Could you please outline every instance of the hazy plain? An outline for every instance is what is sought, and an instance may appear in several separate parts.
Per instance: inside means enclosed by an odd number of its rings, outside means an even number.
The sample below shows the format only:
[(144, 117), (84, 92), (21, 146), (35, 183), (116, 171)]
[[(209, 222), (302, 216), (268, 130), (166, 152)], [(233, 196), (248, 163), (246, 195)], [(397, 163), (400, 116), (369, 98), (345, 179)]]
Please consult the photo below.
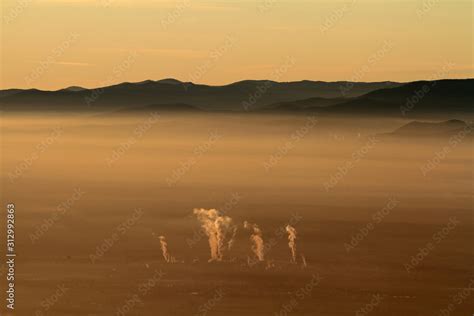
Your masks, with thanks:
[[(16, 315), (392, 315), (449, 315), (470, 315), (474, 309), (472, 288), (474, 256), (472, 140), (467, 139), (452, 147), (447, 141), (423, 138), (387, 139), (372, 135), (389, 132), (407, 122), (393, 119), (351, 119), (277, 115), (193, 114), (163, 112), (131, 115), (67, 114), (4, 114), (1, 120), (1, 192), (2, 206), (11, 201), (16, 205), (17, 274)], [(239, 225), (235, 245), (223, 262), (209, 262), (208, 244), (193, 213), (193, 208), (216, 208), (222, 210)], [(241, 225), (246, 220), (258, 224), (268, 245), (265, 255), (266, 262), (248, 266), (247, 258), (252, 256), (249, 234)], [(287, 236), (278, 231), (289, 222), (297, 229), (298, 264), (291, 264)], [(161, 254), (158, 235), (166, 236), (169, 250), (178, 263), (166, 264)], [(446, 145), (448, 150), (444, 157), (435, 159)], [(307, 268), (302, 267), (301, 254), (307, 258)]]

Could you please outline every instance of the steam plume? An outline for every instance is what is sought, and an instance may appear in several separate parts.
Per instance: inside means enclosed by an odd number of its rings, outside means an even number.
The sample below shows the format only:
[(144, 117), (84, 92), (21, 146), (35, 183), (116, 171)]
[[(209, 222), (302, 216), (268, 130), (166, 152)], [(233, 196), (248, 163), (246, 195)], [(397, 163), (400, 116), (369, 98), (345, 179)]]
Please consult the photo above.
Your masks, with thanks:
[[(168, 245), (165, 236), (162, 235), (158, 236), (158, 237), (160, 244), (160, 246), (164, 260), (168, 263), (176, 263), (176, 259), (171, 255), (170, 254), (168, 250)], [(155, 233), (152, 234), (156, 237)]]
[(286, 230), (288, 233), (288, 238), (289, 242), (288, 244), (291, 251), (292, 257), (292, 263), (296, 263), (296, 241), (295, 243), (296, 237), (296, 229), (290, 225), (288, 225), (286, 226)]
[(256, 224), (251, 224), (246, 221), (244, 222), (244, 226), (246, 229), (250, 229), (254, 230), (250, 238), (253, 243), (252, 248), (251, 248), (254, 253), (258, 259), (260, 261), (264, 261), (264, 242), (262, 236), (262, 232)]
[(162, 236), (159, 236), (160, 245), (162, 252), (163, 258), (164, 256), (165, 261), (169, 263), (171, 259), (171, 257), (168, 251), (167, 244), (165, 237), (161, 235)]
[[(230, 249), (233, 243), (237, 228), (230, 217), (221, 215), (219, 211), (215, 209), (194, 209), (194, 213), (200, 222), (203, 229), (208, 238), (211, 257), (208, 261), (222, 261), (225, 251)], [(228, 237), (229, 234), (233, 234), (229, 238)]]

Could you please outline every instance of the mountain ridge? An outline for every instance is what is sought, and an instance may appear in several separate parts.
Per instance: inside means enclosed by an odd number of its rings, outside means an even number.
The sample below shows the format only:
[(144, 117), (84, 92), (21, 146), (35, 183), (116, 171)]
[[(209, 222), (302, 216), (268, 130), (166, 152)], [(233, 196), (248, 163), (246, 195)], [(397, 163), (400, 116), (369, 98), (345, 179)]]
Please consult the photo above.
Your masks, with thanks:
[[(47, 91), (35, 89), (0, 91), (0, 102), (2, 108), (31, 107), (38, 109), (44, 107), (68, 106), (72, 108), (99, 107), (138, 107), (150, 104), (166, 104), (177, 103), (188, 104), (208, 110), (221, 110), (238, 111), (255, 110), (274, 103), (285, 102), (314, 97), (327, 98), (341, 97), (341, 84), (337, 82), (319, 82), (311, 81), (277, 82), (269, 80), (244, 80), (221, 86), (212, 86), (179, 81), (169, 78), (156, 81), (148, 80), (135, 83), (127, 82), (91, 89), (72, 91), (65, 89), (53, 91)], [(383, 83), (354, 83), (354, 87), (348, 96), (352, 98), (383, 87), (394, 87), (402, 84), (382, 82)], [(244, 108), (244, 104), (251, 104), (250, 109)]]
[(126, 82), (94, 89), (88, 89), (75, 86), (55, 91), (46, 91), (35, 89), (14, 89), (0, 90), (0, 109), (5, 111), (26, 110), (84, 111), (107, 110), (134, 110), (160, 106), (168, 111), (173, 109), (172, 105), (181, 104), (178, 110), (182, 112), (186, 107), (190, 110), (242, 112), (279, 112), (300, 113), (315, 112), (328, 115), (372, 115), (410, 117), (440, 116), (447, 118), (460, 118), (473, 113), (474, 95), (474, 79), (447, 79), (431, 81), (418, 81), (402, 84), (389, 81), (370, 83), (350, 83), (350, 90), (346, 81), (334, 82), (308, 81), (279, 82), (268, 80), (244, 80), (221, 86), (212, 86), (183, 82), (170, 78), (158, 80), (147, 80), (134, 83)]

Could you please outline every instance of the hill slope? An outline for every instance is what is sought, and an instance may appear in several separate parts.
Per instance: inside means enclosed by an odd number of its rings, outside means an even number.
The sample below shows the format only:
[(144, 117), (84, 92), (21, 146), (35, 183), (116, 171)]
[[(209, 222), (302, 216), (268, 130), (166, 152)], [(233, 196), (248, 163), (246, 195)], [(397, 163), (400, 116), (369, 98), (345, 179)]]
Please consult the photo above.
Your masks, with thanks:
[(432, 137), (438, 139), (443, 139), (453, 137), (457, 140), (465, 139), (463, 138), (467, 137), (472, 140), (472, 132), (474, 125), (465, 122), (460, 120), (447, 120), (449, 121), (435, 122), (427, 122), (413, 121), (405, 125), (404, 125), (390, 133), (380, 134), (379, 136), (389, 139), (393, 139), (411, 137), (424, 137), (428, 138)]
[(341, 102), (337, 102), (333, 105), (322, 108), (318, 105), (301, 108), (301, 104), (311, 105), (311, 99), (285, 103), (285, 109), (290, 110), (318, 111), (318, 113), (352, 115), (372, 115), (385, 116), (418, 117), (440, 116), (447, 117), (462, 117), (473, 114), (474, 105), (474, 79), (461, 79), (457, 80), (421, 81), (409, 83), (401, 86), (376, 90), (355, 98)]
[[(26, 90), (8, 90), (0, 91), (0, 105), (3, 110), (45, 110), (50, 109), (65, 110), (113, 108), (128, 108), (141, 107), (153, 104), (185, 104), (206, 110), (241, 111), (248, 111), (257, 110), (272, 104), (293, 101), (310, 98), (338, 98), (342, 96), (341, 87), (344, 82), (321, 82), (309, 81), (287, 82), (277, 82), (265, 80), (246, 80), (222, 86), (212, 86), (181, 82), (174, 79), (165, 79), (157, 81), (148, 80), (136, 83), (125, 83), (94, 89), (64, 89), (56, 91), (43, 91), (34, 89)], [(401, 86), (399, 83), (387, 82), (379, 83), (354, 83), (353, 88), (345, 97), (355, 97), (381, 88)]]

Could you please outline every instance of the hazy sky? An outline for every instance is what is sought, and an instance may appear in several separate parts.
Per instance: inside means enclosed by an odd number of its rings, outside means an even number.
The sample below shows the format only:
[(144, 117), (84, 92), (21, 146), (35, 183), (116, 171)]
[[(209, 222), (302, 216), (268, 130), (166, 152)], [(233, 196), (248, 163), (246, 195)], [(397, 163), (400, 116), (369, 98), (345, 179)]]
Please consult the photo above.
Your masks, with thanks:
[(330, 0), (223, 0), (219, 1), (191, 0), (2, 0), (1, 75), (0, 88), (27, 88), (56, 89), (73, 85), (88, 87), (101, 86), (126, 81), (156, 80), (171, 77), (184, 81), (212, 84), (224, 84), (244, 79), (271, 79), (281, 81), (303, 80), (404, 81), (434, 78), (460, 78), (473, 77), (473, 2), (452, 0), (407, 0), (403, 1), (359, 0), (340, 1)]

